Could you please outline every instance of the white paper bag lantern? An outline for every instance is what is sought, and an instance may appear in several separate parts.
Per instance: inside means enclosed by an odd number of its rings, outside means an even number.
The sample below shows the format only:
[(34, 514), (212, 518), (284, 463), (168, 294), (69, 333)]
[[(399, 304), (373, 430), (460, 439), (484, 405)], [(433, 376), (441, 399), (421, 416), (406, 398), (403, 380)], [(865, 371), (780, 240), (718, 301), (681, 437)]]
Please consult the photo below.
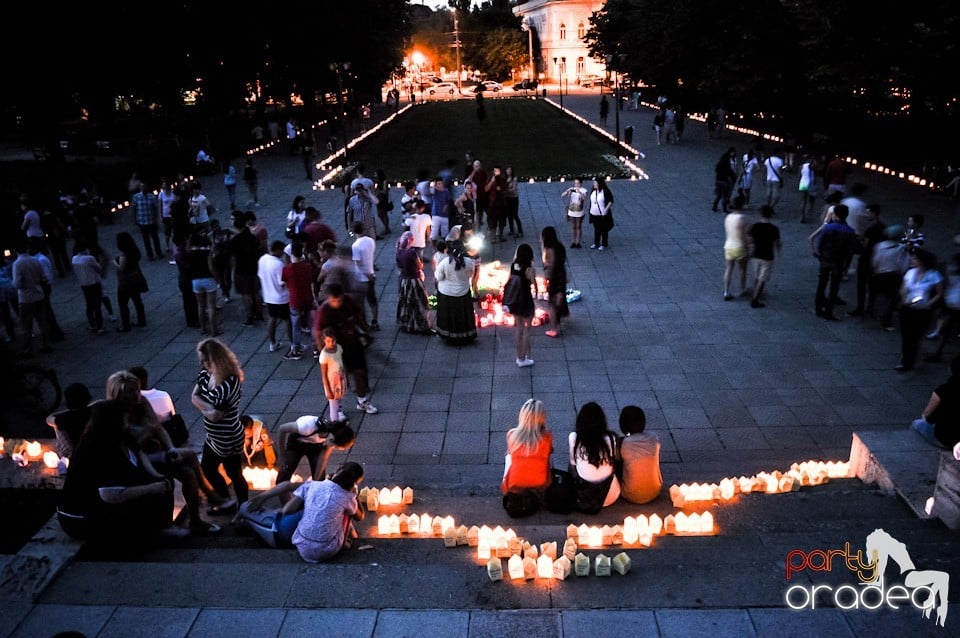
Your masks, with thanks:
[(494, 558), (489, 558), (486, 564), (488, 577), (494, 582), (503, 580), (502, 565), (500, 559)]
[(595, 574), (599, 577), (607, 577), (611, 575), (611, 559), (602, 553), (596, 556), (595, 563)]
[(631, 565), (631, 560), (625, 552), (621, 552), (614, 557), (612, 561), (612, 569), (621, 575), (625, 575), (630, 571)]
[(512, 580), (519, 580), (524, 578), (524, 573), (523, 560), (520, 556), (515, 554), (510, 557), (508, 561), (508, 572)]

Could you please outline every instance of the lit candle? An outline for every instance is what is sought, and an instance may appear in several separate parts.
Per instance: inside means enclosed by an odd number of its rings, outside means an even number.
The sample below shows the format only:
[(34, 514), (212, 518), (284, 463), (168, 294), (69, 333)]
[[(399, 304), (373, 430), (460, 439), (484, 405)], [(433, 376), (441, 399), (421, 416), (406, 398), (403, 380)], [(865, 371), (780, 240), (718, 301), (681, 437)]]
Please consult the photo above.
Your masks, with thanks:
[(25, 455), (31, 459), (35, 459), (40, 458), (43, 452), (41, 444), (37, 441), (33, 441), (31, 442), (27, 442), (25, 448)]

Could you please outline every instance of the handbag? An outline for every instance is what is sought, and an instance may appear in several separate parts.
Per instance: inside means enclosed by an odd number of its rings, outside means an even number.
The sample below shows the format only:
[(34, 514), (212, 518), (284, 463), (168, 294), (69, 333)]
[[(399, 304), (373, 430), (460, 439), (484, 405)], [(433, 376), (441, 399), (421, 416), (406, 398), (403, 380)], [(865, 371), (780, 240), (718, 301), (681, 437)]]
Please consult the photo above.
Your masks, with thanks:
[(569, 514), (575, 508), (576, 495), (571, 474), (567, 470), (551, 469), (551, 481), (544, 494), (544, 504), (547, 510), (554, 513), (563, 514)]

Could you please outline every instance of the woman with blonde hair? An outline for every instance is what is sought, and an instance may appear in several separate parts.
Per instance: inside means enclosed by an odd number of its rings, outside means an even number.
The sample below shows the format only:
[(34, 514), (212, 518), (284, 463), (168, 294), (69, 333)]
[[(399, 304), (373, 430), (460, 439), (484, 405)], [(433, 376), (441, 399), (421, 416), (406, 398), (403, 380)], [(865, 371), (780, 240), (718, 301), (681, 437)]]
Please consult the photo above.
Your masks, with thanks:
[[(201, 366), (191, 398), (193, 404), (202, 414), (206, 436), (203, 447), (201, 465), (203, 473), (223, 502), (212, 505), (210, 513), (220, 513), (233, 510), (248, 498), (248, 486), (242, 475), (244, 432), (239, 413), (244, 375), (236, 356), (226, 345), (216, 338), (206, 338), (197, 345), (198, 360)], [(218, 470), (222, 466), (231, 480), (237, 501), (229, 500), (226, 483)]]
[(503, 494), (530, 490), (541, 492), (549, 486), (551, 479), (550, 455), (553, 450), (552, 433), (547, 429), (545, 408), (542, 401), (531, 398), (524, 403), (519, 412), (517, 426), (506, 433), (507, 450), (505, 461), (505, 469), (501, 487)]

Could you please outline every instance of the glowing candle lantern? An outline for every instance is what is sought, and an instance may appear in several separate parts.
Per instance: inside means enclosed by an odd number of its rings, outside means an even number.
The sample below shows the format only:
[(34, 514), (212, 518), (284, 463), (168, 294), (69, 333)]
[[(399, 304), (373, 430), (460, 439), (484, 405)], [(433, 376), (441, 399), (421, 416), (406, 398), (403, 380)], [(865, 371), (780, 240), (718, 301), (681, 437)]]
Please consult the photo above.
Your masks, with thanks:
[(740, 493), (751, 493), (753, 490), (753, 481), (744, 476), (740, 476), (737, 480), (739, 487)]
[(735, 489), (734, 482), (729, 478), (724, 478), (720, 483), (720, 495), (722, 499), (727, 500), (732, 499), (735, 493)]
[(367, 496), (366, 504), (369, 511), (377, 511), (379, 508), (380, 499), (379, 501), (379, 492), (378, 488), (373, 487), (368, 489)]
[(683, 533), (689, 531), (689, 517), (685, 513), (681, 512), (674, 516), (674, 520), (675, 530), (676, 533)]
[(467, 545), (471, 547), (475, 547), (478, 545), (480, 533), (480, 529), (475, 525), (469, 528), (466, 535)]
[(523, 556), (532, 558), (535, 560), (539, 559), (540, 553), (536, 545), (532, 545), (528, 543), (526, 547), (523, 552)]
[(528, 557), (523, 559), (522, 566), (523, 564), (523, 572), (524, 578), (528, 580), (536, 578), (538, 572), (537, 565), (537, 560)]
[(621, 575), (625, 575), (631, 570), (631, 559), (624, 551), (614, 556), (611, 562), (612, 564), (612, 569)]
[(794, 478), (790, 476), (783, 476), (778, 483), (778, 490), (781, 492), (789, 492), (793, 490), (794, 484)]
[(456, 532), (456, 528), (451, 527), (444, 530), (443, 534), (444, 546), (448, 548), (456, 547), (457, 543)]
[(445, 527), (444, 526), (444, 519), (438, 516), (433, 519), (431, 528), (431, 534), (434, 536), (443, 536)]
[(403, 503), (403, 494), (402, 489), (398, 486), (394, 486), (390, 491), (390, 499), (391, 505), (399, 505)]
[(389, 516), (383, 515), (378, 518), (378, 533), (382, 536), (388, 536), (390, 533), (390, 523)]
[(632, 525), (628, 527), (627, 525), (624, 526), (622, 534), (622, 541), (624, 545), (635, 545), (638, 541), (638, 536), (639, 536), (635, 520)]
[(245, 467), (242, 472), (243, 477), (247, 482), (251, 489), (262, 491), (270, 489), (275, 483), (277, 470), (273, 469), (250, 467)]
[(510, 554), (521, 554), (523, 547), (523, 543), (521, 539), (517, 537), (506, 536), (506, 547)]
[(409, 533), (409, 518), (406, 514), (402, 514), (398, 516), (399, 526), (399, 534), (405, 534)]
[(408, 487), (403, 490), (402, 497), (402, 505), (408, 505), (413, 504), (414, 500), (414, 490), (410, 487)]
[(490, 540), (482, 538), (478, 542), (477, 549), (477, 553), (478, 559), (483, 560), (489, 560), (492, 555)]
[(602, 553), (596, 556), (595, 561), (595, 574), (599, 577), (609, 577), (611, 574), (611, 559)]
[(579, 553), (575, 555), (574, 564), (574, 573), (579, 577), (588, 576), (590, 572), (590, 560), (584, 553)]
[(488, 558), (487, 563), (487, 575), (494, 582), (503, 580), (502, 562), (497, 558)]
[(515, 554), (508, 559), (508, 572), (511, 579), (515, 580), (524, 579), (524, 571), (523, 560), (519, 555)]
[(639, 544), (644, 547), (650, 547), (653, 539), (653, 535), (649, 533), (639, 535), (638, 540)]
[(427, 513), (420, 514), (420, 521), (419, 528), (420, 534), (425, 536), (432, 534), (433, 517)]
[(621, 525), (614, 525), (612, 529), (611, 544), (616, 545), (622, 545), (624, 541), (623, 529)]
[(358, 502), (365, 503), (367, 499), (367, 495), (369, 491), (369, 487), (365, 486), (365, 487), (361, 488), (358, 494)]
[(54, 469), (58, 466), (60, 459), (56, 452), (52, 451), (48, 451), (43, 454), (43, 460), (44, 464), (47, 468)]
[(556, 560), (557, 556), (557, 541), (551, 541), (540, 544), (540, 555), (547, 555), (550, 559), (552, 561)]
[(33, 441), (31, 442), (27, 442), (25, 448), (25, 454), (28, 458), (33, 459), (37, 459), (41, 457), (43, 452), (41, 444), (37, 441)]
[(700, 518), (700, 526), (701, 532), (706, 533), (712, 534), (714, 531), (714, 520), (712, 514), (709, 512), (703, 512)]
[(564, 542), (563, 554), (569, 561), (573, 561), (577, 553), (578, 547), (576, 542), (573, 538), (569, 538)]
[(604, 525), (600, 530), (601, 536), (601, 544), (605, 546), (612, 544), (613, 535), (613, 531), (612, 527), (608, 525)]
[(419, 534), (420, 516), (414, 513), (409, 516), (408, 521), (408, 530), (410, 534)]
[(385, 487), (378, 490), (379, 506), (384, 508), (393, 504), (391, 490)]
[(585, 546), (589, 544), (589, 533), (590, 528), (585, 524), (583, 524), (578, 527), (577, 534), (576, 538), (579, 546)]
[(443, 518), (441, 522), (443, 530), (445, 533), (447, 529), (456, 528), (455, 521), (452, 516), (448, 515), (449, 516)]
[(657, 514), (653, 514), (649, 519), (649, 533), (652, 535), (658, 535), (662, 532), (663, 521)]
[(507, 540), (501, 536), (496, 538), (492, 545), (492, 550), (497, 558), (508, 558), (512, 555)]
[(663, 534), (673, 534), (677, 532), (676, 523), (676, 517), (672, 514), (665, 517), (663, 521)]
[(560, 556), (553, 564), (553, 579), (564, 581), (569, 576), (572, 570), (572, 562), (565, 556)]
[(553, 568), (554, 562), (548, 555), (543, 554), (538, 558), (536, 560), (536, 566), (537, 576), (540, 578), (552, 579), (554, 576)]
[(456, 537), (456, 545), (461, 546), (465, 546), (469, 544), (468, 535), (469, 531), (467, 527), (461, 524), (460, 526), (456, 528), (455, 539)]
[(637, 527), (638, 535), (649, 533), (650, 529), (650, 523), (648, 518), (644, 515), (637, 516)]

